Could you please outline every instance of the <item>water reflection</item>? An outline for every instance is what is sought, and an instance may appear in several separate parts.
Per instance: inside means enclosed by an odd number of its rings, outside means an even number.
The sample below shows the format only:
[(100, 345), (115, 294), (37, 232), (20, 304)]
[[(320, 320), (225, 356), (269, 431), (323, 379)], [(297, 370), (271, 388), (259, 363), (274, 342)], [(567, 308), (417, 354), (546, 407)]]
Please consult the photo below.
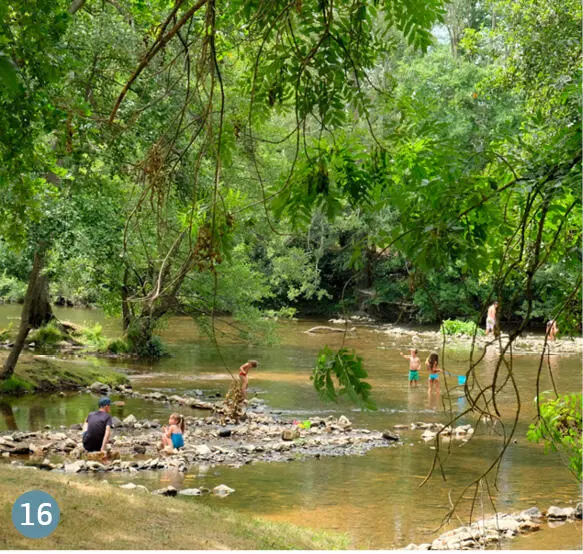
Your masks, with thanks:
[(5, 428), (11, 431), (18, 430), (18, 426), (11, 404), (6, 401), (0, 400), (0, 413), (2, 414), (5, 424)]

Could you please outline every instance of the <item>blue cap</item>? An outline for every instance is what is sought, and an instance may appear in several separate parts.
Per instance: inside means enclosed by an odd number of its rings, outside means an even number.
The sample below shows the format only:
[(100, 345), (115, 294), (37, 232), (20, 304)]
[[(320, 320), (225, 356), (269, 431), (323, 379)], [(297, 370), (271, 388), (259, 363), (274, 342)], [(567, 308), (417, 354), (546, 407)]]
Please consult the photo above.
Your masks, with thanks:
[(100, 408), (111, 405), (111, 401), (109, 397), (102, 397), (101, 399), (100, 397), (98, 404), (99, 408)]

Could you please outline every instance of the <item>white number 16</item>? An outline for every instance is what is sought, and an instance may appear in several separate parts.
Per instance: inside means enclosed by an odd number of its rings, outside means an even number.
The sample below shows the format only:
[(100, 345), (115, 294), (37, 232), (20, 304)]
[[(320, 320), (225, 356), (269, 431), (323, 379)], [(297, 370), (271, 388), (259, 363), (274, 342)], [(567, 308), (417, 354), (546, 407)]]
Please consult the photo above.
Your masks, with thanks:
[[(39, 525), (43, 526), (47, 526), (51, 524), (53, 519), (52, 514), (49, 510), (42, 509), (48, 507), (52, 507), (51, 503), (41, 503), (38, 508), (37, 515), (37, 520)], [(20, 505), (25, 509), (26, 515), (25, 522), (20, 525), (24, 526), (33, 526), (36, 524), (30, 521), (30, 503), (25, 503)]]

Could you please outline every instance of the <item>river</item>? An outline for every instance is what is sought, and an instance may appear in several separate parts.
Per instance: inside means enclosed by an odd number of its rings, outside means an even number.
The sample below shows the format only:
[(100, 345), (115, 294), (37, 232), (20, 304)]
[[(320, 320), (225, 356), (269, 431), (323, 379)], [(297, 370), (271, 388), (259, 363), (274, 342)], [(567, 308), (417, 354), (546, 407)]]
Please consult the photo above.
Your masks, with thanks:
[[(451, 452), (444, 452), (445, 481), (438, 472), (420, 488), (436, 454), (417, 431), (399, 431), (404, 439), (399, 447), (375, 449), (364, 456), (313, 459), (282, 464), (253, 464), (240, 468), (198, 466), (185, 475), (167, 472), (142, 472), (133, 476), (116, 473), (85, 478), (106, 478), (115, 483), (132, 481), (154, 488), (167, 484), (212, 487), (224, 482), (237, 492), (226, 498), (198, 497), (187, 500), (211, 503), (269, 519), (348, 534), (357, 548), (380, 549), (402, 548), (411, 542), (430, 542), (444, 530), (460, 523), (436, 531), (453, 498), (487, 466), (500, 449), (500, 429), (488, 430), (482, 425), (468, 444), (452, 443)], [(428, 396), (424, 379), (418, 389), (408, 389), (406, 361), (399, 356), (399, 349), (408, 349), (410, 338), (389, 336), (371, 327), (359, 326), (356, 334), (345, 342), (364, 358), (378, 411), (363, 412), (346, 401), (336, 404), (325, 403), (318, 397), (309, 379), (317, 351), (326, 344), (333, 348), (341, 345), (341, 335), (308, 335), (303, 332), (321, 321), (294, 321), (278, 324), (279, 343), (271, 346), (247, 346), (223, 339), (219, 350), (198, 332), (190, 318), (173, 317), (161, 332), (173, 356), (154, 364), (92, 358), (68, 358), (55, 361), (60, 364), (108, 365), (128, 372), (137, 391), (161, 390), (180, 393), (199, 389), (206, 393), (226, 393), (230, 379), (226, 366), (234, 373), (240, 364), (250, 358), (260, 360), (260, 367), (250, 373), (250, 396), (257, 395), (285, 417), (300, 418), (311, 415), (345, 414), (355, 426), (379, 429), (420, 421), (445, 423), (448, 417), (441, 400), (455, 412), (463, 410), (466, 402), (453, 377), (450, 381), (451, 393), (443, 392), (440, 400)], [(522, 407), (514, 444), (510, 445), (499, 468), (497, 487), (491, 491), (498, 512), (516, 511), (537, 505), (542, 511), (553, 504), (563, 505), (580, 497), (580, 488), (557, 455), (527, 441), (524, 435), (534, 415), (535, 376), (539, 360), (533, 355), (514, 356), (513, 371), (520, 390)], [(82, 422), (88, 411), (95, 409), (95, 396), (73, 393), (60, 397), (56, 395), (4, 399), (0, 416), (0, 430), (16, 427), (21, 430), (37, 430), (45, 425), (58, 426)], [(511, 540), (502, 545), (507, 549), (582, 549), (580, 521)], [(558, 390), (579, 390), (581, 381), (581, 355), (551, 356), (551, 365)], [(100, 323), (109, 337), (120, 333), (119, 322), (92, 310), (56, 309), (59, 319), (88, 324)], [(164, 405), (128, 399), (124, 407), (113, 407), (113, 416), (167, 419), (170, 408)], [(463, 373), (468, 354), (461, 350), (447, 353), (442, 365), (452, 373)], [(499, 400), (504, 422), (509, 425), (515, 409), (511, 393), (501, 393)], [(12, 321), (17, 325), (20, 306), (0, 306), (0, 328)], [(493, 371), (496, 355), (490, 352), (477, 371), (484, 377)], [(486, 493), (478, 495), (475, 513), (493, 513)], [(469, 508), (468, 494), (459, 509), (460, 517), (466, 516)], [(551, 389), (551, 381), (545, 373), (541, 390)], [(428, 353), (420, 347), (420, 357), (424, 360)], [(476, 423), (471, 417), (461, 423)]]

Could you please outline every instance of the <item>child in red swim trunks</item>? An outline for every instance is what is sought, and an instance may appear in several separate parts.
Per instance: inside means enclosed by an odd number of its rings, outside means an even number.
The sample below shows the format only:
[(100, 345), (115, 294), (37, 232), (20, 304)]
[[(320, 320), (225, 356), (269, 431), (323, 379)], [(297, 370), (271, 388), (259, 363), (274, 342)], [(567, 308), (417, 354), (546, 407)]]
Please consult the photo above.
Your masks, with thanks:
[(259, 363), (255, 360), (250, 360), (244, 364), (240, 368), (239, 375), (241, 383), (241, 389), (246, 399), (247, 396), (248, 380), (248, 373), (251, 368), (257, 368)]

